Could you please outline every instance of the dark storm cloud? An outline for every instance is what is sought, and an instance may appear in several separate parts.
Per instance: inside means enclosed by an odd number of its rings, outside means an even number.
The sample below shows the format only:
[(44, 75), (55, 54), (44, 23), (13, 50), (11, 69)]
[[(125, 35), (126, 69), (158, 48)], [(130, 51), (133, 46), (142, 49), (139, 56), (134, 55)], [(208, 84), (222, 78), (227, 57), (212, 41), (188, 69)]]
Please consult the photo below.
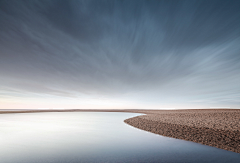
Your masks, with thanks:
[(205, 100), (214, 97), (221, 99), (224, 94), (224, 99), (238, 99), (240, 92), (240, 14), (239, 10), (240, 2), (232, 0), (228, 1), (196, 1), (192, 0), (186, 1), (147, 1), (135, 0), (128, 1), (121, 0), (115, 1), (95, 0), (97, 1), (85, 0), (0, 0), (0, 85), (28, 92), (43, 93), (56, 95), (71, 96), (81, 94), (97, 94), (110, 95), (131, 92), (146, 91), (155, 92), (153, 97), (148, 97), (157, 101), (165, 95), (169, 95), (169, 99), (178, 95), (186, 96), (185, 101)]

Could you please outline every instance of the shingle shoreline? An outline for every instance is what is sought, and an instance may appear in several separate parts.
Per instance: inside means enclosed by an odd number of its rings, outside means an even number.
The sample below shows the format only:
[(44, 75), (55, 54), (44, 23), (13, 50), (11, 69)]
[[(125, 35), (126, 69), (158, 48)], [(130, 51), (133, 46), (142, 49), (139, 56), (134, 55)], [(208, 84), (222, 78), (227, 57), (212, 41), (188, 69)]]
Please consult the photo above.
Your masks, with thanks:
[[(204, 110), (195, 112), (191, 110), (192, 111), (155, 111), (155, 115), (153, 112), (146, 112), (147, 115), (139, 116), (127, 119), (124, 122), (128, 124), (137, 128), (157, 134), (169, 137), (191, 141), (198, 143), (215, 147), (235, 152), (240, 154), (240, 132), (239, 128), (240, 118), (240, 111), (238, 110), (235, 111), (231, 110), (228, 111), (224, 110), (220, 110), (208, 111)], [(183, 120), (187, 117), (192, 120)]]
[(147, 115), (139, 116), (127, 119), (123, 122), (140, 129), (164, 136), (176, 138), (203, 144), (235, 152), (240, 153), (240, 109), (201, 109), (179, 110), (152, 110), (130, 109), (103, 109), (99, 110), (87, 109), (73, 109), (69, 110), (16, 110), (14, 111), (0, 110), (0, 114), (21, 113), (56, 112), (120, 112), (143, 113)]

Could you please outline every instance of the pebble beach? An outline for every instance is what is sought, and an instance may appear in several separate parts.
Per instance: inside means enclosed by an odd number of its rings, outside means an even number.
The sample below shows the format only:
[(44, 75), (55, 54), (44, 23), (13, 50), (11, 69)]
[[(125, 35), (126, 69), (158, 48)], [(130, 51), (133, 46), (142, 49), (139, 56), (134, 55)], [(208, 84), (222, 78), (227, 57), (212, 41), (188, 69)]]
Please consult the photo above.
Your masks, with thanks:
[(204, 109), (193, 109), (189, 110), (177, 110), (159, 111), (155, 110), (147, 111), (139, 111), (137, 112), (147, 114), (127, 119), (124, 122), (137, 128), (157, 134), (165, 136), (194, 142), (215, 147), (222, 149), (240, 153), (240, 110), (236, 109), (214, 109), (210, 110)]

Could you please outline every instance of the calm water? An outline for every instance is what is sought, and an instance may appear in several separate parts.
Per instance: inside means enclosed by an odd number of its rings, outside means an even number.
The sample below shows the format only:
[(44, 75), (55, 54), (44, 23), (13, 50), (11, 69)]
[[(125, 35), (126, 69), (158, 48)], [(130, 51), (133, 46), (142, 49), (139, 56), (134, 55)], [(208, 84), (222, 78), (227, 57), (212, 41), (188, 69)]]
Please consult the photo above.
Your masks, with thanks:
[(0, 163), (68, 163), (91, 162), (174, 162), (172, 163), (183, 162), (195, 163), (202, 162), (214, 162), (219, 163), (223, 162), (230, 163), (240, 163), (240, 154), (194, 143), (161, 136), (146, 132), (132, 127), (124, 123), (123, 120), (140, 114), (124, 113), (100, 113), (84, 112), (74, 113), (39, 113), (17, 114), (4, 114), (0, 115)]

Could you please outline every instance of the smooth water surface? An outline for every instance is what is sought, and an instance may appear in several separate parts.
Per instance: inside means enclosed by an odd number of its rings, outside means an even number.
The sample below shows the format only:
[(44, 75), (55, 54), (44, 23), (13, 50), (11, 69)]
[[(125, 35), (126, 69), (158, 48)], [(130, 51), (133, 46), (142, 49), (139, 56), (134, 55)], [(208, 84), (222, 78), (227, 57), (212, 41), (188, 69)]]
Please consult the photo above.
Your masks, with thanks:
[(65, 112), (63, 113), (33, 113), (11, 114), (0, 114), (0, 163), (68, 163), (91, 162), (161, 162), (166, 163), (170, 162), (175, 163), (181, 162), (188, 163), (209, 162), (224, 163), (240, 163), (240, 154), (219, 149), (191, 142), (165, 137), (157, 135), (134, 128), (124, 123), (123, 120), (140, 114), (128, 113), (80, 112)]

